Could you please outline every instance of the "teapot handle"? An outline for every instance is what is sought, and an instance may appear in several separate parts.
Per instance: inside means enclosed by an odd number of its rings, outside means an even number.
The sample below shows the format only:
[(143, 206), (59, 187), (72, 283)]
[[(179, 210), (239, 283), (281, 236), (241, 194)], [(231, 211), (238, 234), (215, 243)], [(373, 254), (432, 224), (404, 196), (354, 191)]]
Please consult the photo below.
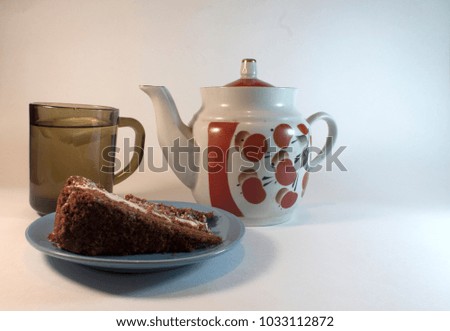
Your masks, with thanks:
[(309, 166), (310, 169), (315, 167), (322, 163), (325, 158), (330, 154), (335, 143), (337, 136), (337, 127), (336, 123), (332, 117), (327, 113), (323, 112), (319, 112), (312, 115), (306, 119), (310, 126), (315, 122), (319, 120), (323, 120), (327, 123), (328, 129), (328, 134), (325, 145), (314, 159), (310, 161)]

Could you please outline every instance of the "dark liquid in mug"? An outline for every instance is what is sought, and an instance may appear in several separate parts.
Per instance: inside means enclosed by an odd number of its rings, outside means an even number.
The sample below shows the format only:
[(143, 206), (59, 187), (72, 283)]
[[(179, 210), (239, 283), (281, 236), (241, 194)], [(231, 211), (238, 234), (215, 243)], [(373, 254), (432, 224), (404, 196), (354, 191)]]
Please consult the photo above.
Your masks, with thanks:
[(67, 178), (72, 175), (80, 175), (102, 184), (108, 191), (112, 191), (114, 174), (113, 170), (114, 158), (103, 152), (105, 148), (115, 146), (117, 127), (102, 122), (95, 118), (70, 118), (56, 120), (49, 123), (42, 123), (30, 126), (30, 205), (41, 214), (45, 214), (55, 211), (57, 198)]

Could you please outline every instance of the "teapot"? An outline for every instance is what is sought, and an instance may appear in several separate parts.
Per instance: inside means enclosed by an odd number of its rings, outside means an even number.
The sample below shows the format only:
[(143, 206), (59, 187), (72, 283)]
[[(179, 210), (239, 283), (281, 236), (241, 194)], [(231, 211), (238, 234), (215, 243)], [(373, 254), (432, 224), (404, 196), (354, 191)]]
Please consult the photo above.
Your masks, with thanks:
[[(256, 59), (243, 59), (241, 65), (241, 78), (225, 86), (201, 88), (202, 104), (200, 109), (193, 117), (188, 125), (182, 122), (173, 99), (167, 88), (162, 86), (140, 85), (141, 89), (151, 98), (156, 116), (157, 132), (158, 139), (168, 164), (182, 183), (192, 190), (192, 194), (197, 202), (225, 210), (241, 218), (246, 226), (262, 226), (278, 224), (289, 220), (305, 192), (311, 170), (320, 164), (331, 151), (337, 136), (337, 125), (329, 114), (319, 111), (304, 120), (295, 104), (297, 89), (288, 87), (275, 87), (257, 78)], [(312, 159), (311, 154), (311, 124), (323, 119), (328, 127), (328, 138), (323, 148)]]

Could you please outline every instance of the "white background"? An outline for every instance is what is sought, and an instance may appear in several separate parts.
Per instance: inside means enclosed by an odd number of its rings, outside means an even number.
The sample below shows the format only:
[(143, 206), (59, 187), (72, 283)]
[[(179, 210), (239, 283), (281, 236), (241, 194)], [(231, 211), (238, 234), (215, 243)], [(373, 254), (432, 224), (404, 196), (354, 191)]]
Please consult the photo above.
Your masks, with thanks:
[[(450, 309), (450, 147), (450, 2), (443, 0), (407, 0), (225, 1), (117, 1), (4, 1), (0, 2), (0, 197), (1, 201), (0, 246), (3, 262), (9, 267), (1, 273), (4, 299), (0, 299), (1, 309), (293, 309), (335, 310), (384, 309)], [(322, 110), (333, 115), (339, 126), (338, 146), (347, 146), (340, 159), (349, 171), (318, 172), (311, 176), (307, 193), (292, 221), (279, 227), (249, 229), (240, 246), (218, 260), (164, 275), (117, 275), (104, 273), (47, 259), (28, 245), (24, 236), (25, 227), (38, 217), (28, 204), (28, 103), (38, 101), (89, 103), (118, 107), (122, 115), (139, 119), (146, 129), (146, 145), (154, 148), (154, 163), (161, 162), (152, 107), (149, 98), (137, 88), (139, 84), (165, 85), (170, 89), (186, 123), (200, 106), (199, 86), (224, 85), (238, 77), (240, 60), (247, 57), (257, 58), (260, 78), (277, 86), (299, 87), (299, 107), (305, 117)], [(114, 189), (119, 194), (131, 192), (150, 199), (194, 200), (171, 172), (155, 173), (146, 170), (135, 174)], [(313, 133), (318, 143), (326, 131), (319, 124)], [(124, 129), (119, 140), (132, 134)]]

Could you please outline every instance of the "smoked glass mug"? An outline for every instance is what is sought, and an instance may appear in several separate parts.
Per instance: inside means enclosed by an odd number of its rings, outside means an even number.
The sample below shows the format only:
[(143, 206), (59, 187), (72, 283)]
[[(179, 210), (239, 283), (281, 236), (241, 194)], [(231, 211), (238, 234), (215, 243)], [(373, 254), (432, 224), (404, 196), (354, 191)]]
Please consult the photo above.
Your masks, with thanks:
[[(58, 196), (67, 178), (72, 175), (79, 175), (90, 179), (112, 192), (113, 186), (128, 178), (138, 167), (143, 158), (144, 149), (145, 133), (143, 126), (135, 119), (123, 117), (119, 117), (119, 109), (111, 107), (92, 105), (61, 103), (31, 103), (29, 107), (30, 125), (29, 157), (30, 167), (30, 205), (41, 215), (55, 211)], [(131, 127), (135, 133), (135, 140), (132, 158), (129, 163), (115, 173), (115, 159), (117, 131), (119, 127)]]

